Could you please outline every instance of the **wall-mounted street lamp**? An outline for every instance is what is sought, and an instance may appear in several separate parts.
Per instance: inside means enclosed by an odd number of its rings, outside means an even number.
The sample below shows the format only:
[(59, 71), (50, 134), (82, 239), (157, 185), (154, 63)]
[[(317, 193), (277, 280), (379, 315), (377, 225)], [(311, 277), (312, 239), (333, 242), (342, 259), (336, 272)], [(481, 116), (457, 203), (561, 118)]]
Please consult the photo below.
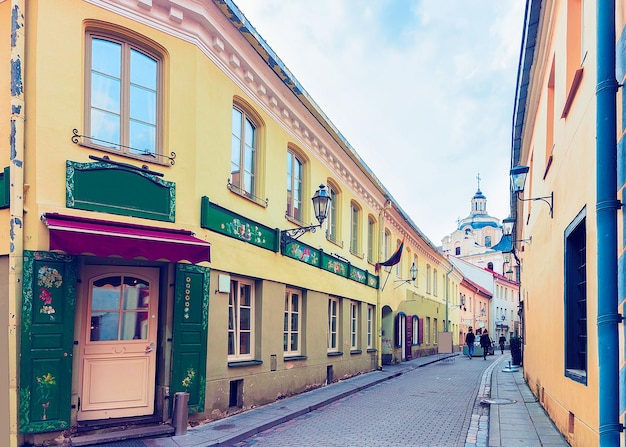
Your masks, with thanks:
[(394, 289), (395, 289), (399, 287), (403, 284), (409, 282), (415, 282), (416, 278), (417, 278), (418, 270), (414, 262), (413, 262), (409, 271), (410, 273), (411, 278), (409, 279), (403, 280), (405, 279), (395, 281), (395, 282), (399, 282), (402, 284), (398, 284)]
[(319, 225), (301, 226), (295, 229), (281, 230), (281, 243), (283, 247), (286, 244), (291, 240), (297, 239), (307, 232), (315, 232), (317, 228), (320, 228), (327, 217), (331, 198), (324, 184), (321, 184), (311, 200), (312, 200), (315, 216), (319, 222)]
[(460, 304), (451, 306), (450, 309), (453, 310), (457, 308), (458, 308), (464, 311), (467, 311), (467, 309), (465, 305), (465, 298), (466, 297), (462, 296), (460, 298)]
[(549, 208), (550, 217), (553, 218), (553, 192), (548, 196), (529, 198), (525, 199), (520, 197), (520, 194), (523, 193), (528, 172), (529, 172), (529, 166), (516, 166), (510, 170), (511, 181), (512, 189), (516, 196), (518, 200), (523, 201), (535, 201), (539, 200), (543, 201), (548, 204)]
[(502, 220), (502, 224), (503, 228), (503, 232), (505, 236), (511, 236), (512, 250), (514, 249), (515, 243), (520, 242), (532, 242), (532, 236), (527, 239), (514, 240), (512, 237), (513, 233), (513, 228), (515, 224), (516, 219), (512, 217), (508, 217)]

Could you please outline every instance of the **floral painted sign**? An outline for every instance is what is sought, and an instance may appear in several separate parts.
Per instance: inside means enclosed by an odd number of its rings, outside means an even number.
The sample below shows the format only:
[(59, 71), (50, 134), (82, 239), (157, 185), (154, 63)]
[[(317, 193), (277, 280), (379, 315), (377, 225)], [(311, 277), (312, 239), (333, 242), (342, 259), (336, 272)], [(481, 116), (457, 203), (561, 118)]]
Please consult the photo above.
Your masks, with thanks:
[(367, 272), (351, 265), (350, 264), (349, 275), (350, 279), (364, 284), (365, 283), (367, 282)]
[(268, 227), (231, 211), (216, 204), (210, 202), (208, 197), (202, 197), (201, 208), (201, 227), (235, 238), (272, 251), (278, 251), (279, 230)]
[(291, 241), (286, 244), (284, 251), (285, 256), (287, 256), (305, 263), (315, 266), (320, 266), (320, 258), (319, 251), (305, 244), (301, 243), (297, 241)]
[(348, 263), (325, 253), (322, 253), (322, 268), (333, 273), (341, 276), (348, 277)]

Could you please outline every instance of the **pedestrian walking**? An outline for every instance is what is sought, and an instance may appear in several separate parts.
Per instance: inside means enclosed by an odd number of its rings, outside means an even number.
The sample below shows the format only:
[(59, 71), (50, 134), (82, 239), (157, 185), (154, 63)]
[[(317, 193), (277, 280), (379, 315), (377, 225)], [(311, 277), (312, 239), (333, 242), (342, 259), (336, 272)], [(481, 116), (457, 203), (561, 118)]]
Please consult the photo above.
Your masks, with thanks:
[(504, 335), (501, 335), (499, 339), (499, 343), (501, 351), (501, 354), (504, 354), (504, 347), (506, 340), (506, 339)]
[(487, 329), (484, 329), (480, 337), (480, 344), (483, 349), (483, 355), (485, 361), (490, 347), (491, 347), (491, 340)]
[(465, 338), (465, 342), (468, 348), (468, 356), (471, 361), (474, 352), (474, 348), (475, 336), (473, 332), (473, 328), (469, 327)]

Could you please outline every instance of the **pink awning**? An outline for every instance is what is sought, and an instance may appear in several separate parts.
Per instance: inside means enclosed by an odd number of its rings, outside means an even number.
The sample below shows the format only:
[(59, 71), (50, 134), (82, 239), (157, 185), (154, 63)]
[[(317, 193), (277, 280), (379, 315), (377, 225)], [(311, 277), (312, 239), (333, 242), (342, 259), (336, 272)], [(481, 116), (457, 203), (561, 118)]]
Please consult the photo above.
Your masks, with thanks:
[(49, 229), (50, 237), (50, 250), (59, 250), (72, 255), (90, 254), (101, 257), (116, 256), (130, 259), (141, 258), (149, 260), (166, 260), (172, 262), (187, 261), (194, 264), (204, 261), (210, 261), (210, 243), (195, 237), (191, 231), (161, 228), (64, 215), (56, 213), (46, 213), (41, 217)]

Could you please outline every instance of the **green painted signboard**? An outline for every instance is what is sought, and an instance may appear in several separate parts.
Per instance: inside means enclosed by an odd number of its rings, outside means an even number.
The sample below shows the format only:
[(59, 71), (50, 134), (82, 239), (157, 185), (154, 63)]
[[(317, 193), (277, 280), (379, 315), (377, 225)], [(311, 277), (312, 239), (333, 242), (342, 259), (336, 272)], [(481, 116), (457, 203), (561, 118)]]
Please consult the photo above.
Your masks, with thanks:
[(104, 162), (80, 163), (67, 160), (66, 165), (66, 206), (83, 210), (105, 212), (120, 215), (137, 217), (169, 222), (175, 222), (175, 183), (164, 180), (148, 172), (143, 172), (139, 169), (111, 164)]
[(189, 392), (189, 400), (188, 407), (189, 413), (204, 412), (207, 352), (209, 298), (209, 268), (185, 264), (177, 264), (173, 330), (172, 369), (170, 391), (172, 396), (177, 392)]
[(72, 361), (73, 347), (74, 313), (76, 298), (76, 276), (77, 268), (73, 257), (54, 253), (25, 251), (23, 269), (24, 273), (21, 336), (20, 380), (20, 433), (36, 433), (63, 430), (70, 427)]
[(279, 251), (280, 230), (271, 228), (251, 220), (220, 206), (210, 202), (209, 197), (203, 196), (201, 204), (201, 227), (214, 231), (219, 233), (275, 252)]
[(347, 278), (373, 288), (378, 288), (378, 276), (371, 274), (367, 271), (354, 266), (347, 262), (329, 254), (323, 252), (323, 250), (314, 248), (295, 239), (291, 239), (284, 245), (282, 253), (283, 255), (322, 269)]

